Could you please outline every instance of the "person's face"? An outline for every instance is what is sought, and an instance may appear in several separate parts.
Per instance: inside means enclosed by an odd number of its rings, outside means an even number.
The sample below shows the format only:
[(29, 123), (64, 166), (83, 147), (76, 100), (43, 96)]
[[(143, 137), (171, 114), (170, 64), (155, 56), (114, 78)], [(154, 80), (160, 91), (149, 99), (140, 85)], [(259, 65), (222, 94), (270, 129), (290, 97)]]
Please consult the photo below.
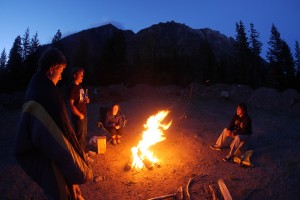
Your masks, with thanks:
[(236, 111), (237, 115), (241, 117), (244, 113), (244, 111), (239, 107), (238, 106)]
[(82, 71), (78, 72), (75, 76), (75, 82), (79, 84), (82, 83), (84, 77), (84, 73), (85, 72)]
[(116, 115), (119, 109), (119, 107), (120, 106), (116, 105), (115, 106), (114, 105), (112, 109), (113, 115)]
[(51, 67), (48, 74), (48, 78), (54, 83), (55, 86), (62, 78), (62, 76), (61, 76), (65, 68), (65, 65), (57, 65), (52, 67)]

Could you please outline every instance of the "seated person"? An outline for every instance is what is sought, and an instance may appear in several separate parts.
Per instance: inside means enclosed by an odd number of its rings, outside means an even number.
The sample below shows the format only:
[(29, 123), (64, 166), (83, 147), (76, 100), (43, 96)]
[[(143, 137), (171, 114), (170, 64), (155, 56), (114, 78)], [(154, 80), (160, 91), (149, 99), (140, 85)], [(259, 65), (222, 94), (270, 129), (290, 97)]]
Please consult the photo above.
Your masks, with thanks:
[(251, 119), (247, 112), (247, 108), (245, 104), (241, 103), (237, 105), (236, 114), (233, 116), (228, 128), (225, 128), (219, 137), (216, 142), (216, 144), (210, 146), (210, 148), (216, 150), (220, 150), (225, 147), (227, 147), (227, 142), (228, 138), (234, 139), (233, 140), (230, 145), (230, 150), (229, 154), (222, 160), (232, 162), (234, 157), (235, 156), (239, 157), (246, 151), (247, 145), (248, 142), (252, 133), (252, 126)]
[(125, 125), (125, 118), (120, 109), (120, 106), (117, 104), (113, 104), (111, 108), (112, 109), (109, 109), (107, 113), (106, 113), (104, 125), (107, 130), (108, 130), (112, 137), (112, 143), (113, 145), (120, 144), (121, 142), (122, 132), (123, 128)]

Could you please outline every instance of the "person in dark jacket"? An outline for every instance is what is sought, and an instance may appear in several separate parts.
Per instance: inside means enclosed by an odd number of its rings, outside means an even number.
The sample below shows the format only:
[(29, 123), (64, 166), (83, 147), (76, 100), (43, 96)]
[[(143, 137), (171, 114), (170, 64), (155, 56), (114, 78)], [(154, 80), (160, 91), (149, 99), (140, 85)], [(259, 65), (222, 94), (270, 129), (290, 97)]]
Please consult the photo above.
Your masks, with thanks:
[(247, 145), (249, 140), (252, 133), (252, 124), (250, 116), (249, 117), (247, 110), (247, 106), (243, 103), (241, 103), (237, 105), (236, 113), (232, 118), (228, 127), (224, 129), (214, 145), (211, 145), (210, 148), (216, 150), (220, 150), (224, 148), (229, 146), (227, 139), (232, 138), (233, 140), (230, 145), (230, 151), (228, 155), (222, 160), (226, 161), (230, 161), (229, 162), (233, 161), (234, 156), (240, 157), (246, 150), (248, 145)]
[(105, 125), (104, 123), (105, 128), (109, 131), (112, 137), (112, 143), (113, 145), (120, 144), (121, 142), (123, 128), (125, 125), (125, 118), (123, 113), (121, 112), (120, 107), (118, 104), (114, 104), (111, 108), (107, 113), (105, 117)]
[(83, 199), (78, 184), (82, 184), (93, 178), (92, 170), (87, 161), (86, 155), (78, 142), (75, 134), (70, 122), (63, 97), (55, 85), (61, 80), (61, 75), (66, 66), (66, 60), (63, 54), (57, 48), (48, 48), (43, 54), (40, 59), (37, 73), (33, 75), (26, 92), (21, 114), (18, 125), (14, 154), (18, 162), (23, 169), (43, 190), (49, 199), (72, 200)]

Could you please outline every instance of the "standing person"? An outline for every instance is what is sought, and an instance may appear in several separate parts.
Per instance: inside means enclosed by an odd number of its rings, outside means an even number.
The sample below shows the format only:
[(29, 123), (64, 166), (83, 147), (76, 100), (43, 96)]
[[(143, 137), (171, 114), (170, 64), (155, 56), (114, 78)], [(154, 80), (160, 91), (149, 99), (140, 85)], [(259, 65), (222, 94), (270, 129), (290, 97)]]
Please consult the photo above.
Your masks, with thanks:
[(228, 155), (224, 158), (222, 159), (225, 161), (232, 162), (234, 157), (235, 156), (239, 157), (246, 151), (250, 137), (252, 133), (252, 124), (250, 116), (249, 117), (247, 110), (247, 106), (243, 103), (239, 103), (241, 104), (238, 104), (236, 109), (236, 113), (232, 118), (230, 123), (228, 127), (224, 129), (214, 145), (211, 145), (210, 148), (214, 150), (220, 150), (228, 146), (227, 139), (229, 138), (233, 139), (233, 140), (230, 145), (230, 151)]
[[(91, 102), (90, 101), (86, 92), (83, 88), (81, 84), (83, 80), (84, 76), (84, 71), (86, 71), (82, 68), (74, 68), (71, 74), (72, 78), (72, 82), (69, 88), (68, 89), (68, 104), (71, 115), (72, 122), (75, 132), (75, 133), (80, 144), (88, 156), (92, 156), (96, 154), (96, 153), (88, 150), (87, 147), (86, 137), (87, 135), (87, 113), (86, 104)], [(93, 159), (89, 158), (88, 158), (90, 162), (93, 162)]]
[(105, 126), (106, 128), (110, 133), (112, 137), (112, 143), (113, 145), (120, 144), (121, 142), (121, 140), (123, 128), (125, 125), (125, 118), (120, 109), (120, 106), (117, 104), (113, 104), (110, 110), (108, 110), (108, 111), (105, 118)]
[(37, 73), (33, 75), (27, 89), (21, 115), (18, 125), (15, 147), (15, 156), (20, 165), (29, 176), (42, 188), (49, 199), (72, 200), (83, 199), (78, 185), (92, 179), (93, 176), (91, 168), (88, 164), (87, 159), (77, 139), (69, 120), (64, 100), (56, 85), (61, 79), (61, 75), (66, 66), (66, 60), (64, 56), (58, 49), (52, 48), (48, 48), (43, 54), (40, 59)]

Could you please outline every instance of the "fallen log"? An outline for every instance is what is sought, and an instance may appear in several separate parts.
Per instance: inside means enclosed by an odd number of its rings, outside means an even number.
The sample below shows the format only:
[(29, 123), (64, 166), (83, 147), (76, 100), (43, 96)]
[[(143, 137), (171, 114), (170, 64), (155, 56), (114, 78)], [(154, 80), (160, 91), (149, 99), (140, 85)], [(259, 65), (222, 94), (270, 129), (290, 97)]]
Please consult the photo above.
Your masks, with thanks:
[(223, 179), (219, 179), (218, 182), (219, 187), (221, 192), (224, 199), (225, 200), (232, 200), (232, 198), (229, 192), (229, 190), (228, 190), (226, 185), (225, 184)]

